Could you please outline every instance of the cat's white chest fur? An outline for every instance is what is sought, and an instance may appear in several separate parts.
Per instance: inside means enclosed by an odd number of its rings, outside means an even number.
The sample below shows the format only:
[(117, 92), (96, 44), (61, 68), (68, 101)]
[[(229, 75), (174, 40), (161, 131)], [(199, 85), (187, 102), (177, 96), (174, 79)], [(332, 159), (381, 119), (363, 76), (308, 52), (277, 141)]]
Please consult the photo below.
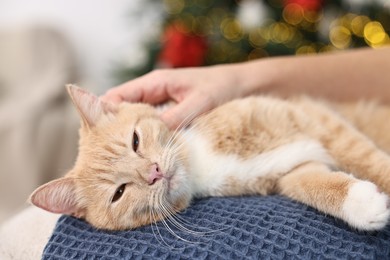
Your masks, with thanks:
[(240, 178), (249, 180), (269, 174), (286, 173), (295, 167), (303, 163), (312, 161), (321, 162), (331, 166), (335, 164), (331, 157), (318, 141), (308, 139), (296, 141), (279, 147), (275, 149), (261, 154), (255, 155), (248, 159), (244, 159), (235, 154), (223, 154), (213, 150), (210, 144), (212, 143), (194, 129), (190, 129), (185, 132), (185, 136), (189, 151), (189, 161), (192, 191), (195, 196), (219, 196), (218, 192), (228, 177)]

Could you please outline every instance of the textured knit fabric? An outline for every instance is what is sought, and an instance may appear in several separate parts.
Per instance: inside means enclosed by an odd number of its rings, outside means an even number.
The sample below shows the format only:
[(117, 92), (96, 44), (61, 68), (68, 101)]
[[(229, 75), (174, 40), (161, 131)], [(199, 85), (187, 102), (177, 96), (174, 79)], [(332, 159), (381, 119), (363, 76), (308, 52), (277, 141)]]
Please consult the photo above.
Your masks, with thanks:
[(154, 226), (143, 227), (133, 230), (116, 232), (98, 231), (83, 221), (70, 217), (61, 217), (44, 251), (43, 259), (224, 259), (390, 259), (390, 226), (379, 232), (358, 232), (350, 228), (341, 221), (323, 214), (309, 207), (280, 196), (273, 196), (255, 197), (211, 198), (194, 201), (191, 207), (179, 215), (181, 220), (191, 224), (186, 226), (193, 231), (204, 232), (202, 236), (176, 229), (171, 223), (170, 227), (182, 240), (172, 235), (166, 227), (161, 222)]

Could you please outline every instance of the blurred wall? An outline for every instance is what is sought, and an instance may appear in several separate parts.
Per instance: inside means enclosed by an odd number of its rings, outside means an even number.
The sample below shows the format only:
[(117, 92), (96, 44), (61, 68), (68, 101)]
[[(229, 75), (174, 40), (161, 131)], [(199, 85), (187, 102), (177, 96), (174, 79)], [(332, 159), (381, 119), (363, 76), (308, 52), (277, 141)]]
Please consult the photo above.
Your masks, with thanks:
[(157, 3), (151, 1), (133, 0), (117, 0), (113, 1), (105, 0), (100, 1), (88, 0), (69, 0), (65, 1), (59, 0), (0, 0), (0, 29), (5, 28), (35, 24), (49, 25), (62, 31), (69, 39), (75, 50), (80, 72), (83, 79), (90, 88), (94, 88), (99, 92), (113, 85), (112, 66), (119, 62), (136, 62), (139, 49), (145, 39), (155, 32), (153, 28), (160, 19), (162, 9), (156, 8)]

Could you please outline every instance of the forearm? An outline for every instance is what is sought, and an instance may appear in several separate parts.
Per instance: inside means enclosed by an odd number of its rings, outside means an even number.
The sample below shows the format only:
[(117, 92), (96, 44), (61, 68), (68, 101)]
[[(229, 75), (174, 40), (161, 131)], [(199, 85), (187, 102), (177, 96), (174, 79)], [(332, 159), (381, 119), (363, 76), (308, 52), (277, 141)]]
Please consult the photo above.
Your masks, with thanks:
[(365, 98), (370, 99), (378, 99), (390, 103), (390, 48), (377, 49), (379, 50), (367, 49), (362, 49), (336, 53), (305, 56), (283, 57), (270, 58), (247, 63), (243, 66), (233, 66), (238, 74), (238, 81), (241, 85), (243, 89), (243, 95), (247, 95), (255, 93), (271, 93), (286, 96), (297, 95), (302, 93), (318, 97), (323, 97), (335, 100), (341, 100), (345, 101), (361, 99)]

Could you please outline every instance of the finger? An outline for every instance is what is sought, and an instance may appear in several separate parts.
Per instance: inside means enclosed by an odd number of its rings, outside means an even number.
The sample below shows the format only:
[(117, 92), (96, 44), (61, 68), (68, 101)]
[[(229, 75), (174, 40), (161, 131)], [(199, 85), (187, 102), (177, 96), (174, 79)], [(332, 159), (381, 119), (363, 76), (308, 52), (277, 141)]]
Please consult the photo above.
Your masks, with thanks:
[(189, 123), (196, 117), (205, 112), (211, 109), (211, 104), (205, 100), (193, 97), (194, 98), (188, 98), (184, 100), (184, 101), (169, 109), (161, 115), (161, 119), (165, 122), (169, 129), (173, 129), (185, 127)]
[(119, 103), (123, 102), (123, 98), (119, 95), (115, 95), (111, 94), (108, 90), (105, 94), (99, 97), (100, 100), (107, 103)]
[(155, 74), (147, 74), (143, 76), (125, 83), (117, 87), (108, 90), (106, 94), (102, 96), (102, 100), (106, 100), (118, 103), (119, 102), (127, 101), (128, 102), (144, 102), (152, 104), (158, 104), (168, 100), (170, 97), (166, 89), (169, 84), (164, 76), (165, 75), (155, 76), (159, 74), (153, 73)]
[(108, 101), (116, 103), (119, 103), (124, 101), (133, 102), (137, 102), (142, 100), (143, 92), (141, 85), (138, 82), (138, 80), (134, 80), (125, 83), (117, 87), (108, 90), (104, 95), (99, 98), (104, 101)]

